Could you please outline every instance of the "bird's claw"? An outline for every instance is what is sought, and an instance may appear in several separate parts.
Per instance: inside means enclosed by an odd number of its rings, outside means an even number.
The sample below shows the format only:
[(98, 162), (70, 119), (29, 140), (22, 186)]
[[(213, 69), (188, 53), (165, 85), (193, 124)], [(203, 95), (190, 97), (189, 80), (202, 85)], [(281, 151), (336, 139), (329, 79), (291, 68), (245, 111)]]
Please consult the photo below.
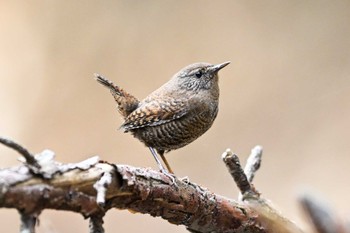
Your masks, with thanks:
[(179, 178), (179, 180), (187, 184), (191, 183), (190, 182), (189, 177), (188, 176), (184, 176), (186, 177)]
[(170, 184), (176, 186), (177, 186), (176, 179), (177, 179), (175, 175), (171, 173), (170, 174), (167, 170), (161, 169), (160, 172), (164, 174), (166, 176), (171, 180)]

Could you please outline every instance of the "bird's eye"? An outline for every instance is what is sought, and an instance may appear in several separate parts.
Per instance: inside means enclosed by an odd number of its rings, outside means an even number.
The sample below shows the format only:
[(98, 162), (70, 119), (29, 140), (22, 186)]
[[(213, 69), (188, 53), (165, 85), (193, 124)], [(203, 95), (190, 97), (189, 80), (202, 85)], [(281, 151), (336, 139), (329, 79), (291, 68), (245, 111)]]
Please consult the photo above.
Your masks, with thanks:
[(195, 76), (198, 78), (200, 78), (202, 75), (203, 74), (202, 71), (199, 71), (195, 73)]

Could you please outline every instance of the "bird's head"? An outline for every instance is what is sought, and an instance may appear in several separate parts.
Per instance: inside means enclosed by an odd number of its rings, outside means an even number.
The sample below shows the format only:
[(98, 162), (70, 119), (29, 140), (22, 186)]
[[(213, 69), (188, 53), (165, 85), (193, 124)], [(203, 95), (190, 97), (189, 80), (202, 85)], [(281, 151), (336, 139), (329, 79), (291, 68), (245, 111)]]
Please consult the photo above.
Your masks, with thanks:
[(193, 92), (198, 93), (202, 91), (209, 91), (213, 89), (217, 89), (218, 83), (218, 71), (231, 63), (229, 62), (225, 62), (220, 64), (214, 65), (207, 63), (196, 63), (189, 65), (182, 69), (176, 74), (172, 78), (180, 89)]

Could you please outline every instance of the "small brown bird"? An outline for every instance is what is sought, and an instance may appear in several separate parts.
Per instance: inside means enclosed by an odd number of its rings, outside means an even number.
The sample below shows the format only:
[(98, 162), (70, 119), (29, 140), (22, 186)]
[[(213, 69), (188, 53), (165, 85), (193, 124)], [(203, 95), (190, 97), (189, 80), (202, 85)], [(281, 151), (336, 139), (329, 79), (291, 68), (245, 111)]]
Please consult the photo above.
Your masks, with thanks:
[[(125, 132), (129, 132), (135, 137), (145, 144), (150, 150), (162, 172), (167, 174), (173, 172), (163, 153), (183, 147), (195, 140), (207, 131), (212, 125), (218, 113), (219, 90), (218, 81), (218, 71), (229, 64), (231, 62), (225, 62), (221, 64), (215, 65), (207, 63), (198, 63), (192, 64), (182, 69), (177, 73), (166, 83), (141, 101), (128, 93), (102, 76), (95, 74), (95, 79), (101, 84), (110, 89), (112, 95), (117, 103), (118, 110), (125, 120), (120, 128)], [(160, 155), (168, 170), (163, 167), (158, 157), (157, 153)]]

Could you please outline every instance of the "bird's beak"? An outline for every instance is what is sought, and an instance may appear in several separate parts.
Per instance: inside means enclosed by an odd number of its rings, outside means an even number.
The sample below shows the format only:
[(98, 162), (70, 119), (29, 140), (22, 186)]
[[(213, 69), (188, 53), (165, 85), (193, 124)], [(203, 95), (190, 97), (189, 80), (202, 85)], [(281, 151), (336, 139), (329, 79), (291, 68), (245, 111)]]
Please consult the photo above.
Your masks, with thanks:
[(211, 68), (210, 66), (210, 69), (212, 72), (217, 72), (229, 64), (230, 64), (230, 61), (228, 61), (223, 63), (215, 65), (214, 64)]

